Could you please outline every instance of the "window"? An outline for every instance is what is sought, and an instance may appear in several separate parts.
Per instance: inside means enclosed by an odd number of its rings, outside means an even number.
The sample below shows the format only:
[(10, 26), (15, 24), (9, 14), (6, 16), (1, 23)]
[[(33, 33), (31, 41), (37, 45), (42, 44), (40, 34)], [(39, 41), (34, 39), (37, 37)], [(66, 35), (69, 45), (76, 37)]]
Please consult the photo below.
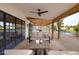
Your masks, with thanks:
[(9, 20), (9, 22), (10, 20), (9, 25), (10, 36), (11, 42), (11, 49), (15, 44), (15, 18), (12, 16), (8, 16), (10, 17)]
[(21, 32), (21, 20), (20, 19), (16, 19), (16, 36), (18, 41), (16, 42), (20, 41), (22, 36), (20, 35), (22, 35)]
[(4, 49), (11, 49), (15, 47), (15, 46), (21, 42), (22, 42), (23, 39), (24, 41), (25, 37), (25, 22), (21, 20), (20, 19), (6, 13), (2, 11), (0, 11), (0, 54), (3, 54)]
[[(15, 41), (14, 40), (15, 39), (15, 18), (9, 15), (6, 15), (6, 48), (9, 48), (10, 47), (11, 48), (13, 45)], [(11, 47), (10, 46), (11, 46)]]
[(4, 30), (4, 26), (3, 15), (4, 15), (1, 11), (0, 14), (0, 49), (3, 48), (3, 44), (4, 38), (3, 39)]
[(9, 28), (11, 35), (11, 40), (14, 41), (15, 39), (15, 18), (11, 16), (10, 17), (10, 28)]
[(26, 22), (22, 21), (22, 39), (25, 39), (25, 23)]

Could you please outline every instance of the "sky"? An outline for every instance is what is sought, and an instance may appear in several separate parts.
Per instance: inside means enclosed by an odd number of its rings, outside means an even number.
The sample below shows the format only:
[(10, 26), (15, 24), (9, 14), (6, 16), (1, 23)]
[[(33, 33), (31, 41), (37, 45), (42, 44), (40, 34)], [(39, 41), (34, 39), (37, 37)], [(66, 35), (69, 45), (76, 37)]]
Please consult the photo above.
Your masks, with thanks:
[(69, 25), (70, 26), (77, 25), (79, 21), (79, 12), (77, 13), (72, 15), (65, 18), (64, 19), (63, 21), (64, 25)]

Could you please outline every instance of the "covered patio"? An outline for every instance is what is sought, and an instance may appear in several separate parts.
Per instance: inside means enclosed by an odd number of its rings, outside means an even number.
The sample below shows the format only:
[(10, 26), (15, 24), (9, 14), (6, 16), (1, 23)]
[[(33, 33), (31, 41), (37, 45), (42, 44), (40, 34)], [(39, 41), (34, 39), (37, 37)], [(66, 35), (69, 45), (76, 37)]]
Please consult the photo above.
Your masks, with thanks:
[(0, 4), (1, 11), (0, 16), (0, 23), (1, 27), (0, 30), (1, 28), (0, 35), (0, 47), (1, 53), (5, 54), (6, 55), (18, 54), (21, 55), (19, 54), (28, 55), (53, 55), (57, 54), (55, 55), (62, 54), (60, 55), (67, 54), (72, 55), (76, 54), (79, 55), (79, 37), (78, 37), (74, 34), (66, 32), (62, 30), (61, 31), (61, 27), (63, 27), (61, 22), (62, 22), (63, 19), (74, 14), (78, 13), (79, 11), (79, 4), (77, 3), (67, 3), (69, 4), (63, 3), (57, 3), (53, 4), (51, 3), (47, 4), (46, 2), (46, 4), (40, 3), (36, 4), (30, 3), (29, 4), (25, 3), (20, 4), (19, 2), (19, 4), (15, 3), (16, 4)]
[[(79, 12), (78, 8), (79, 10), (78, 3), (77, 5), (73, 7), (59, 16), (58, 16), (53, 20), (50, 19), (50, 20), (41, 19), (39, 18), (27, 17), (27, 19), (31, 22), (31, 26), (32, 25), (40, 27), (37, 29), (41, 30), (45, 30), (40, 28), (46, 26), (50, 29), (48, 29), (49, 34), (48, 32), (48, 36), (50, 37), (49, 42), (50, 42), (50, 46), (48, 50), (47, 49), (47, 54), (63, 54), (64, 53), (65, 54), (65, 51), (66, 53), (70, 53), (68, 52), (67, 51), (72, 51), (72, 52), (70, 52), (71, 54), (76, 54), (75, 52), (77, 52), (79, 52), (79, 43), (78, 45), (79, 39), (78, 41), (79, 37), (75, 37), (77, 36), (74, 34), (69, 33), (65, 32), (61, 32), (61, 22), (60, 21), (64, 18), (68, 16), (76, 13)], [(27, 48), (28, 49), (30, 47), (28, 42), (33, 38), (30, 39), (29, 37), (28, 40), (26, 40), (16, 47), (16, 50), (18, 48), (22, 49), (22, 48), (26, 49)], [(54, 30), (54, 23), (57, 23), (57, 31)], [(59, 52), (58, 53), (54, 51), (60, 51), (62, 52)], [(32, 34), (33, 36), (37, 34)], [(40, 35), (38, 35), (35, 37), (39, 36), (40, 38)], [(23, 45), (26, 43), (27, 43), (27, 45)], [(39, 32), (38, 34), (40, 34)], [(63, 53), (62, 51), (64, 51)], [(74, 53), (73, 51), (75, 51)], [(48, 26), (49, 24), (49, 27)]]

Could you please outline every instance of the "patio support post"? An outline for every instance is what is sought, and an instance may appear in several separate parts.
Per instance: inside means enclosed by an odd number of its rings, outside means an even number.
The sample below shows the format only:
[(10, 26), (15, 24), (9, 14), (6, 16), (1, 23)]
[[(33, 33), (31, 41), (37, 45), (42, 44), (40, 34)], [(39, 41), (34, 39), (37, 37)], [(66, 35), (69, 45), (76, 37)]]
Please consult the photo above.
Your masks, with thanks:
[(28, 24), (29, 28), (28, 33), (29, 39), (28, 37), (29, 40), (29, 44), (31, 40), (30, 40), (32, 32), (32, 24), (30, 23)]
[(52, 25), (52, 40), (54, 37), (54, 22)]
[(59, 20), (57, 24), (58, 26), (58, 39), (60, 39), (60, 22)]

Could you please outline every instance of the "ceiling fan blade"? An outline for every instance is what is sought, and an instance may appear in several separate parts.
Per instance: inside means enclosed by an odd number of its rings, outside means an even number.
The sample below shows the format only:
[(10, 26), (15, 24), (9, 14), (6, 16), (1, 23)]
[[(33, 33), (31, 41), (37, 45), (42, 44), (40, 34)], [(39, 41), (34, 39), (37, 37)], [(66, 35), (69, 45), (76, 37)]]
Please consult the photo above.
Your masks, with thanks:
[(29, 11), (32, 13), (39, 13), (37, 12)]
[(40, 13), (40, 14), (48, 12), (49, 11), (43, 11), (41, 12)]

